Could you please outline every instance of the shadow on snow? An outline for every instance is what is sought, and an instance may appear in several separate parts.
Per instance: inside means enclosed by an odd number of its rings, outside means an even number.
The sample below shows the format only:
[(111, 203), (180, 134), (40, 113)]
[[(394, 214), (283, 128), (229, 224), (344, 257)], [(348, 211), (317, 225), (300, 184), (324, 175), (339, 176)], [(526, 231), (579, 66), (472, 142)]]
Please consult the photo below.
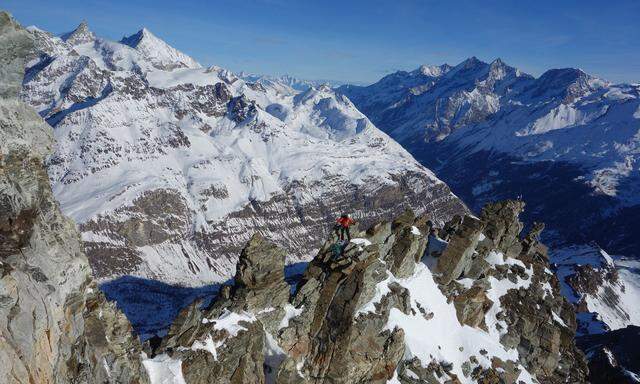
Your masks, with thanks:
[[(172, 323), (181, 310), (197, 300), (203, 300), (202, 307), (206, 307), (215, 300), (220, 289), (224, 285), (233, 285), (233, 278), (223, 283), (218, 283), (197, 287), (187, 287), (167, 284), (159, 281), (130, 276), (124, 276), (101, 284), (100, 288), (106, 296), (107, 300), (116, 302), (118, 308), (123, 311), (142, 341), (146, 340), (155, 335), (162, 336), (166, 335)], [(299, 262), (285, 266), (285, 279), (291, 288), (293, 294), (307, 266), (308, 262)]]

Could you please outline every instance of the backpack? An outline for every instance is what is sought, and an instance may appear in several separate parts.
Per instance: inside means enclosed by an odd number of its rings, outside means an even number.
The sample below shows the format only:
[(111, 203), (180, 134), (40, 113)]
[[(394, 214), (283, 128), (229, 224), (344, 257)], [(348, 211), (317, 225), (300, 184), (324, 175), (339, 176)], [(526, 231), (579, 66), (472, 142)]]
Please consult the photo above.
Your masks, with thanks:
[(338, 241), (332, 245), (331, 249), (333, 256), (333, 258), (338, 258), (342, 255), (343, 251), (343, 249), (342, 244)]

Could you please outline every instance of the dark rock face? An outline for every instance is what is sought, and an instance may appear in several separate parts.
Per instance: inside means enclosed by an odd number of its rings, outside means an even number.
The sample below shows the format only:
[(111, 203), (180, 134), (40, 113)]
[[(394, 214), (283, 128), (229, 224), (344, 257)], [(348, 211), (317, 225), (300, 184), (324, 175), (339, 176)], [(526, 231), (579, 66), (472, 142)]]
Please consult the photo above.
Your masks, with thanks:
[(449, 244), (438, 261), (438, 268), (442, 275), (442, 283), (447, 284), (454, 280), (459, 278), (464, 272), (469, 270), (471, 266), (472, 257), (484, 226), (482, 221), (466, 216), (455, 235), (450, 239)]
[(141, 384), (148, 382), (147, 374), (142, 365), (140, 357), (142, 350), (138, 337), (134, 332), (129, 321), (117, 307), (111, 302), (107, 301), (94, 282), (86, 288), (84, 297), (80, 296), (71, 296), (65, 305), (67, 316), (71, 317), (81, 310), (83, 318), (83, 331), (77, 340), (64, 340), (71, 345), (71, 356), (64, 362), (69, 370), (67, 378), (70, 382), (123, 383)]
[[(33, 233), (34, 221), (36, 215), (37, 201), (29, 202), (23, 207), (15, 207), (15, 197), (8, 194), (2, 194), (0, 204), (0, 259), (16, 254), (27, 244)], [(18, 155), (25, 155), (25, 153), (17, 153), (13, 152), (4, 158), (0, 167), (0, 175), (2, 175), (6, 183), (10, 185), (14, 189), (19, 189), (20, 178), (30, 174), (42, 177), (47, 177), (42, 172), (41, 164), (36, 161), (29, 163), (25, 163), (22, 158), (14, 158)]]
[[(614, 384), (612, 383), (628, 384), (637, 383), (637, 372), (640, 372), (640, 352), (637, 345), (640, 341), (640, 327), (634, 326), (609, 332), (604, 334), (584, 336), (577, 339), (577, 343), (585, 352), (589, 358), (589, 368), (590, 372), (589, 379), (592, 383)], [(634, 378), (632, 372), (635, 372), (636, 378)]]

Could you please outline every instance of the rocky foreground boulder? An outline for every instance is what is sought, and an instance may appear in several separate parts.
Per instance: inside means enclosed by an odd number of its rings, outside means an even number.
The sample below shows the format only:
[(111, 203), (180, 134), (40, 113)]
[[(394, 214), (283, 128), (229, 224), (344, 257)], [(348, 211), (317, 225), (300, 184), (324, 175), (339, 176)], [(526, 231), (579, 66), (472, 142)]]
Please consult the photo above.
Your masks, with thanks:
[(487, 206), (479, 217), (456, 218), (438, 232), (449, 240), (447, 247), (439, 258), (424, 255), (431, 222), (408, 211), (391, 222), (382, 222), (355, 234), (353, 240), (342, 248), (334, 236), (328, 239), (295, 286), (288, 287), (283, 273), (285, 254), (258, 234), (251, 239), (240, 256), (234, 284), (223, 287), (213, 303), (196, 302), (182, 311), (154, 355), (143, 362), (155, 372), (163, 372), (177, 382), (196, 383), (563, 383), (585, 383), (588, 373), (584, 357), (574, 343), (576, 323), (573, 307), (560, 295), (558, 281), (549, 269), (546, 247), (536, 240), (542, 226), (535, 226), (532, 234), (524, 235), (518, 218), (524, 207), (521, 201), (508, 201)]
[(0, 383), (147, 383), (146, 374), (139, 359), (140, 345), (127, 320), (114, 304), (107, 302), (91, 278), (91, 270), (82, 249), (80, 238), (73, 222), (63, 216), (53, 196), (46, 171), (43, 166), (43, 158), (51, 152), (53, 144), (52, 130), (31, 107), (17, 99), (23, 76), (24, 58), (34, 45), (29, 34), (6, 13), (0, 14)]

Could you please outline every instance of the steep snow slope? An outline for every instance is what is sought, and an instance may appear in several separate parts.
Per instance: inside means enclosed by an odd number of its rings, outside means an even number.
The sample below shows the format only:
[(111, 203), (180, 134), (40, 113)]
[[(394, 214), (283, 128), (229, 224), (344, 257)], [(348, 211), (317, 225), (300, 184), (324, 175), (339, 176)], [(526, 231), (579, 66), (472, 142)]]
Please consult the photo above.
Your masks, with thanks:
[(289, 249), (289, 261), (301, 260), (312, 252), (330, 229), (330, 223), (341, 210), (349, 209), (364, 224), (399, 212), (409, 205), (420, 212), (427, 211), (439, 222), (466, 209), (442, 182), (360, 113), (347, 98), (324, 86), (297, 93), (285, 86), (246, 82), (220, 67), (203, 68), (144, 29), (119, 43), (94, 37), (84, 25), (76, 29), (92, 37), (71, 42), (32, 28), (40, 49), (28, 64), (22, 95), (53, 126), (58, 143), (55, 153), (48, 159), (48, 171), (63, 211), (78, 221), (94, 271), (102, 278), (130, 274), (193, 286), (205, 281), (224, 280), (230, 273), (239, 248), (253, 232), (259, 231)]
[[(438, 71), (419, 70), (392, 74), (368, 87), (346, 86), (339, 87), (372, 122), (396, 139), (420, 161), (437, 172), (461, 197), (475, 208), (495, 199), (521, 197), (528, 202), (527, 222), (544, 221), (549, 225), (555, 243), (586, 243), (593, 240), (612, 252), (637, 256), (640, 248), (640, 222), (637, 214), (640, 209), (640, 175), (638, 161), (640, 154), (640, 84), (613, 85), (575, 69), (552, 69), (535, 78), (507, 65), (499, 59), (489, 64), (471, 57), (454, 67), (444, 66)], [(575, 215), (581, 208), (591, 207), (584, 215)]]
[(190, 57), (170, 46), (162, 40), (158, 38), (145, 28), (134, 34), (124, 38), (119, 42), (135, 49), (146, 59), (150, 61), (155, 68), (168, 70), (183, 67), (190, 68), (201, 68), (200, 64)]

